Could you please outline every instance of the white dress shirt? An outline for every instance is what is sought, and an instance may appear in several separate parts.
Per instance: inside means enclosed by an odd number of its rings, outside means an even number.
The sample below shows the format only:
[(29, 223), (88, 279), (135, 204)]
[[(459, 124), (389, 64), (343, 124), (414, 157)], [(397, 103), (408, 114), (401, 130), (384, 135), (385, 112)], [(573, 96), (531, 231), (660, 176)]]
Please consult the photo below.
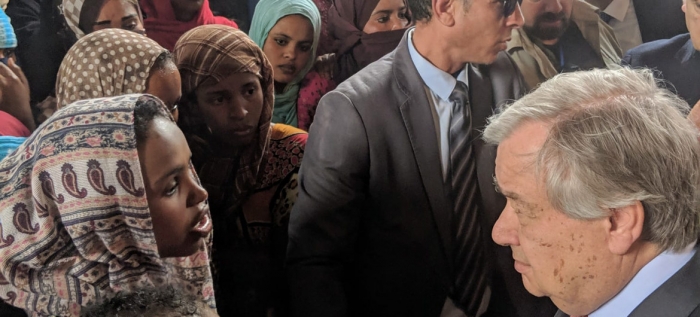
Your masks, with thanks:
[(618, 294), (598, 309), (589, 315), (589, 317), (600, 317), (627, 316), (650, 295), (665, 282), (669, 279), (691, 260), (697, 251), (693, 243), (680, 252), (676, 253), (668, 251), (662, 253), (646, 264)]
[(612, 17), (612, 18), (608, 24), (611, 26), (623, 52), (623, 55), (630, 49), (642, 44), (642, 39), (637, 17), (633, 2), (630, 0), (614, 0), (602, 11), (604, 12)]

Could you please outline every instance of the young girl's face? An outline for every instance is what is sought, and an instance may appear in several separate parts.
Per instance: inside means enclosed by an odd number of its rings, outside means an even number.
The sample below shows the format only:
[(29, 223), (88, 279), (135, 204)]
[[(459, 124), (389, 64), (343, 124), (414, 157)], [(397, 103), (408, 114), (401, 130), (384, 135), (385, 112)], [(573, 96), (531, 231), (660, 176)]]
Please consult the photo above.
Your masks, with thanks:
[(207, 192), (200, 184), (190, 162), (191, 154), (185, 138), (183, 134), (176, 124), (164, 118), (156, 117), (150, 124), (146, 141), (138, 143), (138, 153), (145, 184), (147, 197), (159, 254), (162, 258), (169, 257), (182, 257), (191, 255), (197, 252), (203, 243), (203, 239), (211, 232), (212, 226), (207, 199)]
[[(290, 82), (304, 69), (311, 58), (314, 36), (314, 30), (310, 21), (304, 16), (295, 14), (286, 16), (280, 19), (270, 31), (262, 47), (265, 54), (273, 67), (274, 80), (278, 83), (285, 84)], [(283, 93), (279, 91), (275, 93)]]

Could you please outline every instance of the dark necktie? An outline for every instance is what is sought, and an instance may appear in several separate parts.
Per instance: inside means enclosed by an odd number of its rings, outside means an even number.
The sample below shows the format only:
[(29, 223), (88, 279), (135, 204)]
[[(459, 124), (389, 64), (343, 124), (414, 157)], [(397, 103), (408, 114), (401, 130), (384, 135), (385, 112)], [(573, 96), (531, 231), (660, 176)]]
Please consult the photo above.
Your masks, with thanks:
[(468, 89), (465, 83), (458, 81), (449, 99), (453, 102), (449, 129), (450, 177), (451, 192), (454, 205), (452, 224), (454, 239), (454, 252), (455, 278), (451, 296), (457, 306), (463, 310), (467, 316), (475, 316), (487, 291), (487, 280), (485, 262), (484, 246), (476, 201), (478, 191), (475, 159), (472, 146), (472, 120), (468, 95)]
[(599, 15), (602, 21), (603, 20), (606, 24), (610, 24), (610, 22), (613, 18), (613, 17), (606, 13), (602, 11), (599, 11)]

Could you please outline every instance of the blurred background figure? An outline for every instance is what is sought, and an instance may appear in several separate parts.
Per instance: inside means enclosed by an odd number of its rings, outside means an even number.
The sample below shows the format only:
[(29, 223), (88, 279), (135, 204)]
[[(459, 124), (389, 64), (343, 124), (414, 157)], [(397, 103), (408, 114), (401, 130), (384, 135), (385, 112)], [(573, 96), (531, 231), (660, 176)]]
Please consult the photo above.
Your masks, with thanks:
[(334, 0), (333, 5), (329, 10), (328, 19), (329, 23), (328, 28), (334, 42), (333, 52), (336, 56), (338, 70), (334, 77), (335, 81), (339, 83), (345, 80), (366, 66), (382, 57), (395, 49), (399, 43), (406, 29), (411, 23), (411, 19), (408, 6), (404, 0)]
[(178, 39), (186, 32), (198, 26), (213, 24), (218, 24), (225, 25), (237, 28), (239, 26), (235, 22), (223, 17), (218, 17), (214, 15), (209, 6), (209, 0), (140, 0), (143, 11), (146, 15), (145, 26), (148, 32), (148, 36), (165, 48), (172, 52)]
[(534, 89), (541, 83), (553, 77), (558, 73), (601, 68), (613, 67), (619, 64), (622, 53), (611, 28), (599, 18), (596, 8), (582, 0), (523, 0), (521, 7), (525, 21), (522, 29), (513, 30), (511, 39), (508, 43), (507, 51), (516, 63), (522, 74), (529, 89)]
[(681, 8), (685, 15), (685, 20), (689, 33), (678, 35), (670, 39), (664, 39), (646, 43), (629, 51), (623, 59), (623, 64), (635, 67), (645, 67), (655, 69), (654, 74), (658, 79), (662, 79), (661, 85), (674, 92), (692, 107), (700, 101), (700, 53), (697, 52), (700, 48), (700, 4), (695, 0), (683, 0)]
[(683, 0), (586, 0), (600, 9), (600, 18), (611, 26), (624, 53), (640, 44), (661, 39), (667, 39), (687, 32), (680, 7)]

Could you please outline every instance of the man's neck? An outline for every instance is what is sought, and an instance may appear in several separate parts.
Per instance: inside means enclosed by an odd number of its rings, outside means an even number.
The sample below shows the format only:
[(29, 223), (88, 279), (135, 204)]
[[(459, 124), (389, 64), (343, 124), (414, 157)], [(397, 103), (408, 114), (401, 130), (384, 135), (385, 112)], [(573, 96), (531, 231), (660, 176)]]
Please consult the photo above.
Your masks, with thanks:
[(466, 62), (456, 60), (451, 56), (452, 49), (449, 44), (450, 42), (438, 35), (442, 33), (434, 29), (434, 25), (419, 22), (413, 32), (412, 41), (415, 48), (418, 53), (436, 67), (441, 70), (451, 74), (457, 73), (465, 67)]

